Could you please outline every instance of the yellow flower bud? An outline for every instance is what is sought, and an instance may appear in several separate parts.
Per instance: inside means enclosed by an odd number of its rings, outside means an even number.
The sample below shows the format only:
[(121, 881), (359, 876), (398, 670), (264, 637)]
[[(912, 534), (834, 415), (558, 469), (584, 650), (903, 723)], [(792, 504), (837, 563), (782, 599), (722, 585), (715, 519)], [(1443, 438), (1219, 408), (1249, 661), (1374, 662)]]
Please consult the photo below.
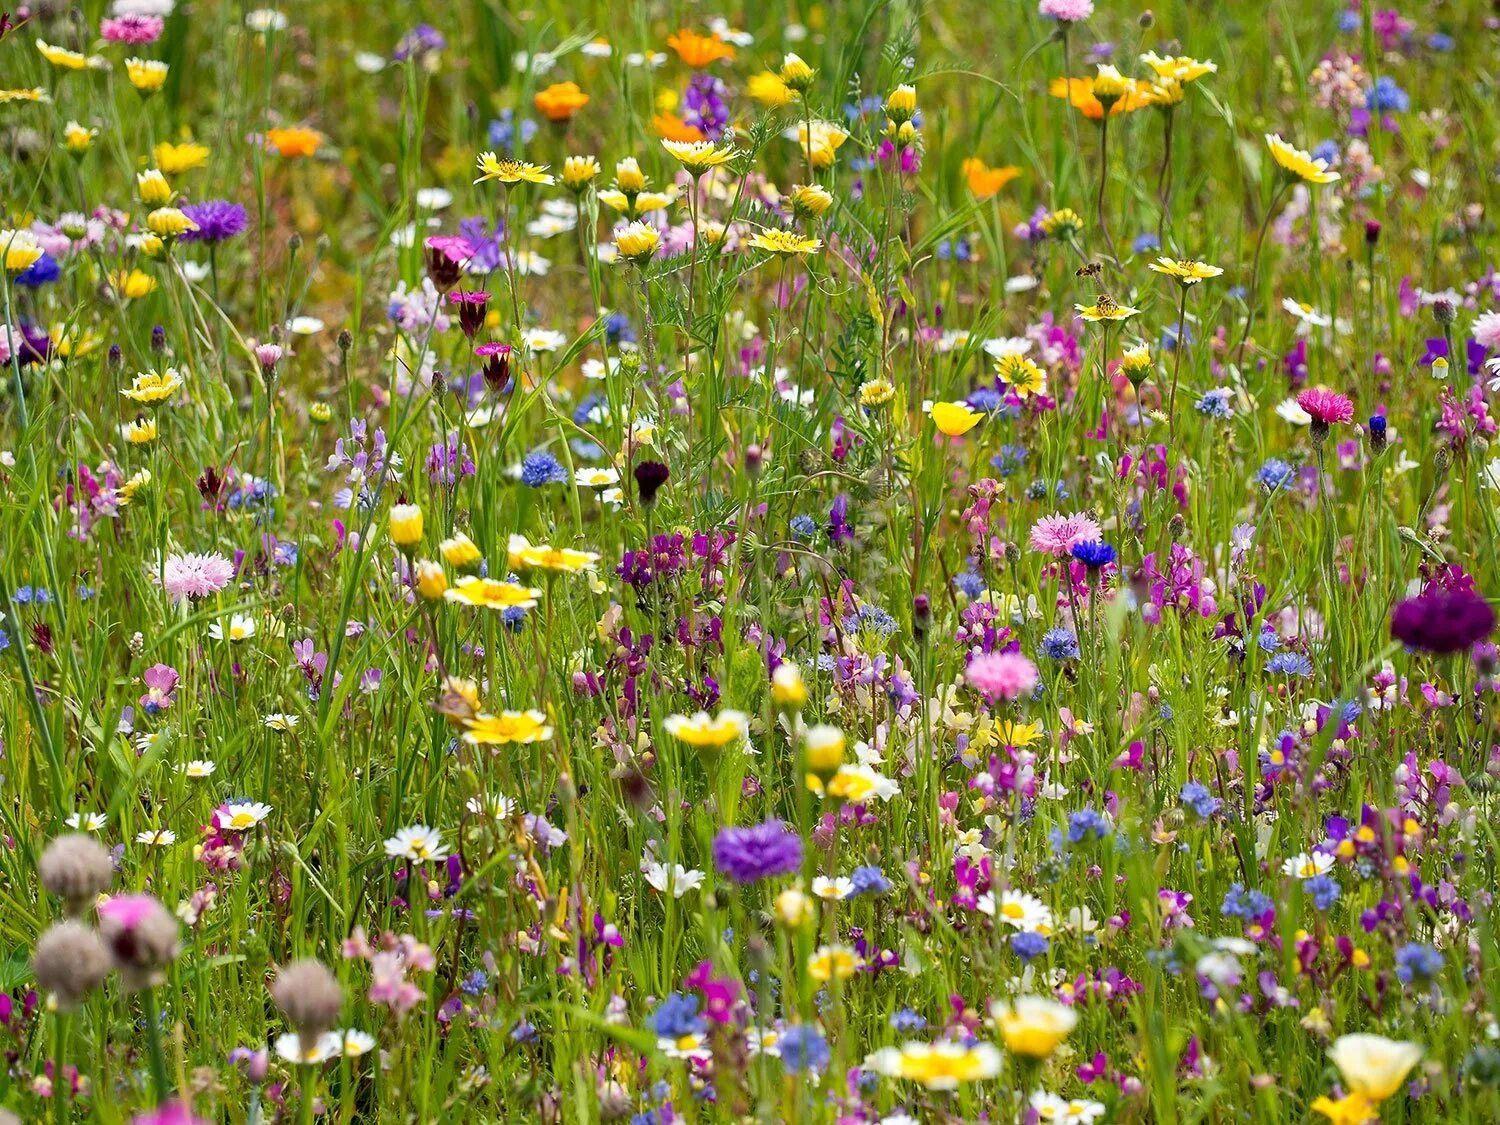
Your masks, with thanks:
[(799, 667), (795, 663), (784, 662), (777, 667), (771, 678), (771, 690), (773, 702), (779, 707), (799, 711), (805, 704), (807, 697), (806, 685)]
[(151, 232), (164, 239), (174, 238), (184, 233), (198, 230), (198, 224), (176, 207), (161, 207), (151, 212), (147, 217), (146, 225)]
[(844, 762), (846, 744), (844, 734), (839, 728), (824, 723), (808, 728), (804, 736), (804, 751), (807, 769), (812, 773), (825, 779), (834, 775)]
[(423, 513), (416, 504), (397, 504), (391, 508), (389, 518), (389, 531), (391, 540), (399, 547), (406, 549), (413, 547), (423, 538)]
[(161, 207), (170, 203), (174, 194), (165, 176), (160, 170), (153, 168), (137, 175), (138, 193), (142, 202), (152, 207)]
[(600, 173), (601, 168), (594, 156), (568, 156), (564, 163), (562, 174), (563, 184), (575, 193), (583, 191)]
[(639, 263), (648, 260), (657, 250), (660, 239), (659, 233), (653, 227), (638, 221), (628, 225), (616, 236), (615, 245), (621, 258)]
[(888, 96), (885, 106), (887, 114), (900, 125), (908, 121), (913, 117), (916, 107), (916, 92), (914, 86), (907, 84), (897, 86)]
[(646, 185), (646, 179), (634, 157), (627, 157), (617, 163), (615, 171), (615, 183), (620, 190), (626, 192), (639, 192), (644, 190)]
[(416, 589), (423, 598), (430, 601), (441, 599), (447, 590), (446, 576), (441, 565), (429, 560), (422, 560), (415, 564), (414, 572)]
[(779, 76), (784, 84), (793, 91), (802, 92), (809, 88), (813, 81), (815, 72), (801, 57), (794, 53), (789, 53), (784, 56)]

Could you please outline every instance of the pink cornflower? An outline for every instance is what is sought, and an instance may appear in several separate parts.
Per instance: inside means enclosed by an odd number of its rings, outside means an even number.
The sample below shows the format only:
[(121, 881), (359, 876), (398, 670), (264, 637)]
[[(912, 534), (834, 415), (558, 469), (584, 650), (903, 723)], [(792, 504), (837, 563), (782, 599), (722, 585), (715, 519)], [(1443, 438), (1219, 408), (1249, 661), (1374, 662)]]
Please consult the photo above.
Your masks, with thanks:
[(1500, 312), (1488, 311), (1476, 318), (1472, 328), (1472, 334), (1476, 343), (1489, 350), (1500, 349)]
[(186, 1102), (173, 1100), (150, 1111), (134, 1116), (131, 1120), (131, 1125), (208, 1125), (207, 1121), (196, 1116)]
[(1067, 556), (1075, 544), (1100, 540), (1102, 536), (1102, 529), (1096, 521), (1083, 514), (1064, 515), (1056, 514), (1043, 517), (1034, 524), (1029, 534), (1029, 545), (1031, 549), (1059, 557)]
[(1353, 420), (1353, 403), (1348, 397), (1324, 387), (1315, 387), (1302, 391), (1297, 398), (1297, 403), (1315, 422), (1327, 426), (1336, 423), (1347, 423)]
[(107, 18), (101, 21), (101, 35), (107, 41), (135, 45), (143, 45), (155, 42), (162, 34), (164, 27), (164, 19), (158, 16), (134, 15), (127, 14), (116, 18)]
[(1094, 8), (1093, 0), (1040, 0), (1038, 11), (1044, 17), (1067, 23), (1077, 22), (1088, 18), (1093, 14)]
[(1012, 700), (1032, 691), (1039, 681), (1038, 670), (1032, 661), (1019, 652), (985, 654), (977, 657), (968, 665), (965, 675), (968, 684), (983, 695), (988, 703), (992, 704), (999, 700)]
[(114, 896), (99, 905), (97, 909), (101, 918), (114, 922), (125, 930), (133, 929), (159, 908), (159, 904), (153, 896), (146, 894), (123, 894)]
[(202, 598), (222, 590), (233, 579), (234, 565), (220, 554), (205, 554), (190, 553), (168, 556), (163, 571), (163, 587), (174, 602), (185, 598)]

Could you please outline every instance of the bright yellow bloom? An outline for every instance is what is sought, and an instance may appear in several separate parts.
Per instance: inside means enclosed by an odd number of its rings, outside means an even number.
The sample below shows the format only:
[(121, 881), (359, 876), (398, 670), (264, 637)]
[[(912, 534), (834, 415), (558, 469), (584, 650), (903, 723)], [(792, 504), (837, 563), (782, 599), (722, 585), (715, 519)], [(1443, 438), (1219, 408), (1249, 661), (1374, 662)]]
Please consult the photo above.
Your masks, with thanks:
[(660, 241), (659, 231), (644, 222), (635, 221), (623, 228), (615, 237), (614, 244), (621, 258), (628, 261), (641, 263), (651, 258), (657, 251)]
[(46, 88), (40, 87), (33, 88), (0, 89), (0, 104), (15, 102), (48, 103), (52, 100)]
[(559, 571), (571, 573), (593, 569), (601, 557), (598, 553), (550, 546), (545, 544), (531, 545), (524, 536), (512, 535), (508, 543), (508, 561), (511, 568)]
[(1112, 64), (1098, 64), (1096, 76), (1092, 80), (1091, 93), (1103, 105), (1110, 105), (1124, 97), (1132, 85)]
[(163, 87), (169, 72), (169, 64), (156, 60), (146, 60), (132, 57), (125, 60), (125, 64), (129, 81), (139, 92), (147, 95), (156, 93)]
[(1221, 268), (1209, 265), (1193, 260), (1176, 260), (1165, 257), (1160, 257), (1149, 265), (1150, 270), (1177, 278), (1184, 286), (1194, 285), (1204, 280), (1220, 276), (1224, 272)]
[(76, 121), (71, 120), (64, 126), (63, 137), (64, 147), (70, 152), (76, 155), (86, 152), (90, 149), (99, 131), (95, 128), (87, 128)]
[(1159, 108), (1169, 109), (1181, 103), (1185, 95), (1185, 89), (1183, 84), (1172, 78), (1159, 78), (1148, 86), (1147, 93), (1150, 104)]
[(38, 51), (46, 61), (62, 70), (82, 70), (92, 65), (93, 61), (81, 53), (52, 45), (39, 38), (35, 42)]
[(796, 185), (786, 198), (790, 203), (795, 217), (804, 221), (821, 217), (832, 205), (834, 201), (832, 194), (825, 188), (820, 185)]
[(189, 140), (178, 144), (163, 141), (154, 146), (153, 153), (157, 167), (168, 175), (182, 174), (205, 165), (211, 152), (207, 146)]
[(1425, 1053), (1420, 1045), (1407, 1041), (1398, 1041), (1371, 1034), (1343, 1035), (1333, 1043), (1327, 1054), (1340, 1072), (1349, 1091), (1376, 1103), (1391, 1097), (1402, 1088), (1409, 1073)]
[(1152, 52), (1146, 52), (1140, 56), (1141, 61), (1149, 67), (1158, 78), (1167, 79), (1183, 84), (1193, 81), (1208, 74), (1217, 72), (1218, 66), (1211, 61), (1199, 61), (1186, 56), (1170, 57), (1159, 56)]
[(1074, 305), (1081, 318), (1091, 323), (1104, 321), (1121, 322), (1139, 314), (1140, 310), (1129, 306), (1121, 306), (1106, 295), (1101, 294), (1093, 306)]
[(929, 412), (938, 430), (948, 437), (962, 436), (975, 427), (984, 417), (982, 412), (976, 411), (963, 402), (933, 402), (929, 408)]
[(117, 492), (118, 499), (121, 506), (127, 505), (143, 490), (151, 484), (152, 476), (149, 470), (141, 469), (121, 485)]
[(807, 768), (815, 773), (826, 776), (834, 775), (843, 763), (846, 749), (846, 740), (842, 731), (837, 727), (825, 724), (818, 724), (808, 728), (803, 737), (805, 761)]
[(1041, 220), (1040, 225), (1044, 233), (1050, 237), (1065, 240), (1080, 234), (1084, 227), (1082, 217), (1071, 208), (1063, 208), (1052, 212)]
[(1015, 354), (1007, 354), (998, 359), (995, 366), (996, 373), (1007, 385), (1009, 390), (1022, 400), (1044, 392), (1046, 383), (1045, 371), (1027, 356)]
[(446, 600), (476, 607), (503, 610), (512, 608), (531, 609), (537, 605), (543, 591), (522, 585), (471, 575), (466, 575), (458, 579), (453, 587), (445, 592)]
[(977, 157), (969, 157), (962, 162), (961, 169), (970, 191), (979, 199), (987, 199), (992, 197), (1011, 181), (1020, 175), (1020, 170), (1016, 165), (993, 168)]
[(1003, 745), (1019, 749), (1028, 747), (1036, 742), (1042, 735), (1040, 724), (1030, 724), (1011, 721), (1003, 721), (994, 728), (995, 738)]
[[(1072, 106), (1081, 111), (1086, 118), (1093, 120), (1103, 120), (1105, 113), (1105, 105), (1095, 93), (1096, 78), (1060, 78), (1053, 79), (1049, 86), (1049, 93), (1053, 96), (1067, 99)], [(1122, 78), (1123, 90), (1115, 101), (1111, 102), (1109, 112), (1111, 117), (1135, 111), (1150, 104), (1148, 87), (1132, 79)], [(1106, 81), (1106, 89), (1114, 88), (1112, 81)]]
[(574, 82), (568, 81), (551, 85), (537, 92), (534, 96), (534, 105), (550, 122), (559, 123), (568, 121), (592, 99)]
[(789, 661), (781, 663), (771, 677), (771, 693), (773, 702), (780, 707), (800, 710), (807, 700), (807, 688), (798, 665)]
[(885, 109), (888, 116), (898, 125), (909, 122), (915, 113), (917, 101), (915, 87), (908, 84), (901, 84), (891, 91), (885, 102)]
[(863, 383), (859, 389), (859, 400), (861, 405), (867, 408), (872, 408), (885, 405), (892, 401), (895, 395), (895, 386), (886, 379), (877, 379)]
[(576, 192), (581, 191), (601, 173), (601, 168), (595, 156), (570, 156), (565, 159), (562, 176), (564, 185)]
[(447, 579), (441, 565), (431, 560), (420, 560), (414, 564), (413, 571), (414, 583), (418, 593), (426, 600), (436, 600), (443, 597), (447, 589)]
[(1378, 1112), (1374, 1104), (1362, 1095), (1357, 1093), (1352, 1093), (1336, 1101), (1326, 1096), (1320, 1096), (1309, 1106), (1313, 1111), (1327, 1117), (1332, 1125), (1365, 1125), (1369, 1122), (1378, 1121)]
[(686, 142), (663, 139), (662, 146), (667, 153), (677, 160), (690, 175), (697, 177), (734, 159), (739, 153), (731, 146), (719, 146), (709, 141)]
[(440, 542), (439, 549), (445, 561), (450, 565), (458, 569), (467, 569), (480, 561), (482, 554), (477, 545), (463, 532), (456, 532), (453, 536)]
[(820, 796), (858, 804), (867, 803), (873, 799), (887, 800), (897, 791), (893, 780), (875, 771), (871, 766), (855, 764), (843, 764), (826, 783), (816, 773), (808, 773), (805, 778), (808, 789)]
[(748, 240), (749, 247), (763, 250), (776, 255), (804, 255), (817, 252), (823, 246), (819, 239), (803, 237), (791, 231), (775, 229), (767, 229), (757, 233)]
[(618, 190), (627, 193), (638, 193), (644, 191), (647, 185), (647, 178), (641, 170), (635, 157), (626, 157), (617, 162), (615, 173), (615, 185)]
[(146, 220), (148, 229), (153, 233), (164, 239), (176, 238), (182, 234), (199, 230), (198, 224), (179, 209), (174, 207), (161, 207), (149, 213)]
[(722, 710), (716, 717), (701, 711), (690, 717), (679, 714), (670, 715), (663, 721), (663, 729), (675, 738), (689, 745), (700, 748), (721, 748), (740, 741), (748, 734), (748, 719), (743, 713), (733, 710)]
[(780, 79), (788, 88), (799, 93), (809, 88), (813, 81), (815, 72), (800, 56), (794, 53), (788, 53), (784, 56), (779, 73)]
[(184, 385), (184, 379), (176, 369), (169, 367), (160, 372), (153, 370), (137, 374), (134, 378), (130, 387), (121, 390), (121, 394), (132, 401), (142, 404), (153, 405), (164, 401), (175, 395)]
[(109, 276), (110, 288), (121, 297), (127, 299), (137, 299), (145, 297), (156, 290), (158, 284), (152, 276), (138, 269), (116, 271)]
[(324, 139), (321, 133), (312, 129), (302, 127), (272, 128), (265, 133), (265, 140), (270, 149), (278, 155), (287, 158), (311, 157), (316, 154)]
[(808, 961), (808, 973), (816, 981), (823, 983), (833, 980), (846, 980), (853, 976), (858, 967), (858, 956), (852, 948), (844, 945), (823, 945), (810, 955)]
[(172, 200), (174, 193), (164, 174), (158, 169), (153, 168), (136, 175), (138, 194), (142, 202), (151, 207), (159, 207), (167, 205)]
[(128, 443), (135, 445), (148, 444), (158, 438), (158, 427), (156, 421), (151, 418), (142, 418), (124, 424), (121, 428), (122, 435)]
[(472, 745), (530, 744), (551, 739), (554, 732), (543, 712), (535, 710), (517, 711), (505, 710), (497, 714), (482, 713), (465, 721), (466, 732), (462, 740)]
[(1138, 374), (1148, 369), (1152, 362), (1149, 345), (1142, 343), (1123, 352), (1121, 359), (1121, 365), (1127, 373)]
[(412, 504), (396, 504), (390, 509), (388, 526), (391, 540), (399, 547), (407, 549), (416, 545), (423, 538), (424, 524), (423, 512), (419, 506)]
[(810, 124), (804, 121), (797, 126), (796, 133), (798, 143), (814, 168), (827, 168), (833, 166), (837, 151), (848, 139), (849, 133), (834, 123), (814, 119)]
[(785, 106), (795, 99), (795, 93), (776, 73), (764, 71), (751, 76), (747, 82), (747, 93), (758, 102), (769, 108)]
[(496, 181), (508, 185), (528, 183), (550, 186), (555, 182), (554, 177), (547, 173), (545, 166), (540, 166), (527, 162), (498, 158), (495, 152), (482, 152), (477, 159), (477, 165), (480, 175), (473, 183)]
[(1007, 1049), (1013, 1053), (1032, 1058), (1045, 1058), (1051, 1055), (1076, 1026), (1078, 1018), (1074, 1010), (1049, 998), (1024, 994), (1011, 1002), (997, 1002), (991, 1010)]
[(681, 29), (667, 37), (666, 44), (675, 51), (686, 65), (693, 68), (704, 68), (721, 59), (728, 60), (735, 58), (735, 49), (716, 34), (705, 36), (686, 29)]
[(963, 1083), (989, 1079), (999, 1075), (1002, 1063), (1001, 1053), (993, 1044), (977, 1043), (971, 1046), (945, 1041), (932, 1044), (909, 1042), (900, 1047), (887, 1047), (875, 1052), (865, 1060), (866, 1068), (882, 1075), (918, 1082), (928, 1089), (938, 1091), (951, 1091)]
[(1277, 135), (1268, 134), (1265, 138), (1274, 160), (1283, 170), (1289, 178), (1302, 180), (1311, 184), (1323, 185), (1337, 181), (1340, 177), (1339, 173), (1330, 171), (1326, 160), (1313, 158), (1308, 152), (1298, 149)]
[(37, 238), (31, 231), (5, 228), (0, 230), (0, 249), (4, 256), (4, 267), (7, 272), (18, 274), (26, 271), (43, 256), (43, 251)]

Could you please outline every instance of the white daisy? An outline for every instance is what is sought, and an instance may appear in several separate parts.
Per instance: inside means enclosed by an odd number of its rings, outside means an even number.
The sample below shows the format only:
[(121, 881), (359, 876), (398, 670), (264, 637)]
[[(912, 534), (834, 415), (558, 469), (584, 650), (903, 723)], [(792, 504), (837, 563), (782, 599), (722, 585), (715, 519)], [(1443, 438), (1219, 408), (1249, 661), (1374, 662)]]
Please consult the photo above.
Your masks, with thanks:
[(240, 642), (255, 636), (257, 629), (256, 621), (248, 615), (234, 614), (230, 619), (227, 630), (222, 622), (216, 621), (209, 624), (208, 633), (212, 639), (221, 641)]
[(449, 850), (441, 842), (441, 833), (437, 830), (421, 824), (401, 829), (384, 843), (386, 855), (392, 858), (402, 858), (416, 863), (441, 861)]
[(706, 875), (702, 870), (689, 869), (680, 864), (667, 865), (657, 862), (649, 862), (643, 868), (643, 875), (648, 884), (661, 893), (671, 893), (674, 898), (680, 899), (686, 894), (701, 887)]
[(168, 829), (161, 829), (151, 830), (147, 829), (138, 833), (135, 838), (136, 842), (142, 845), (163, 847), (175, 843), (177, 838), (176, 833)]

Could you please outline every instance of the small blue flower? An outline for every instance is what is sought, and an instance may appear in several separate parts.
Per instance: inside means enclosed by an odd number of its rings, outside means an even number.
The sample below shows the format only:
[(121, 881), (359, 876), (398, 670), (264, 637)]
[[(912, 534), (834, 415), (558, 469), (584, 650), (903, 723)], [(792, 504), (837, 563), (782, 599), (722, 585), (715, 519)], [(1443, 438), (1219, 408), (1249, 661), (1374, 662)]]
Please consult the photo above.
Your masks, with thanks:
[(674, 1039), (701, 1033), (706, 1027), (705, 1021), (698, 1013), (698, 997), (672, 992), (646, 1020), (646, 1024), (659, 1038)]
[(1339, 899), (1341, 892), (1337, 881), (1328, 874), (1314, 876), (1303, 883), (1303, 890), (1312, 900), (1319, 911), (1326, 911)]
[(545, 451), (537, 451), (527, 455), (522, 464), (521, 481), (528, 487), (537, 488), (550, 484), (566, 483), (568, 476), (566, 470), (553, 455)]
[(1387, 75), (1381, 75), (1366, 93), (1366, 108), (1374, 112), (1407, 112), (1410, 108), (1410, 97), (1396, 82), (1393, 78)]
[(1256, 479), (1268, 492), (1288, 487), (1296, 480), (1296, 470), (1285, 461), (1275, 458), (1267, 460), (1257, 472)]
[(1405, 984), (1429, 980), (1442, 971), (1444, 964), (1442, 954), (1433, 946), (1421, 943), (1410, 943), (1397, 950), (1395, 957), (1397, 977)]
[(1181, 803), (1201, 818), (1207, 819), (1216, 813), (1222, 806), (1223, 802), (1212, 794), (1201, 782), (1191, 781), (1182, 786), (1179, 796)]
[(1082, 563), (1091, 570), (1096, 570), (1112, 563), (1116, 558), (1115, 548), (1102, 540), (1075, 543), (1071, 549), (1071, 554), (1074, 559)]
[(818, 525), (812, 517), (805, 514), (800, 514), (792, 518), (789, 525), (792, 535), (799, 540), (811, 540), (817, 535)]
[(1312, 674), (1313, 668), (1308, 657), (1300, 653), (1285, 651), (1276, 654), (1266, 663), (1266, 671), (1271, 674), (1293, 677), (1304, 677)]
[(1064, 627), (1055, 627), (1043, 635), (1041, 642), (1041, 652), (1049, 659), (1059, 661), (1078, 658), (1080, 654), (1079, 644), (1073, 632)]
[(972, 600), (978, 597), (986, 587), (983, 577), (978, 573), (972, 570), (967, 570), (960, 573), (953, 578), (953, 585), (958, 591)]
[(1110, 834), (1111, 829), (1108, 822), (1103, 815), (1091, 808), (1086, 807), (1070, 814), (1068, 822), (1067, 837), (1069, 842), (1073, 844), (1081, 843), (1090, 836), (1101, 840)]
[(851, 873), (851, 881), (853, 885), (855, 895), (871, 894), (876, 895), (882, 894), (890, 890), (892, 885), (877, 866), (867, 865), (858, 867)]
[(1012, 950), (1023, 962), (1029, 962), (1036, 957), (1045, 954), (1048, 948), (1048, 941), (1042, 934), (1031, 932), (1019, 932), (1012, 936), (1010, 942)]
[(1248, 921), (1262, 917), (1273, 909), (1273, 901), (1264, 893), (1252, 890), (1248, 891), (1239, 883), (1234, 883), (1226, 894), (1221, 910), (1222, 915), (1238, 917)]
[(1132, 243), (1132, 251), (1137, 254), (1141, 254), (1160, 249), (1160, 240), (1156, 234), (1151, 232), (1146, 232), (1137, 236)]
[(804, 1023), (786, 1028), (780, 1036), (777, 1044), (783, 1066), (789, 1073), (820, 1072), (826, 1068), (831, 1058), (831, 1051), (824, 1037), (815, 1027)]
[(1234, 416), (1230, 401), (1233, 391), (1229, 388), (1215, 388), (1202, 395), (1195, 404), (1195, 410), (1203, 416), (1219, 419), (1228, 419)]
[(922, 1016), (910, 1008), (901, 1008), (890, 1016), (889, 1023), (892, 1029), (904, 1033), (909, 1033), (923, 1030), (927, 1025), (927, 1020)]

